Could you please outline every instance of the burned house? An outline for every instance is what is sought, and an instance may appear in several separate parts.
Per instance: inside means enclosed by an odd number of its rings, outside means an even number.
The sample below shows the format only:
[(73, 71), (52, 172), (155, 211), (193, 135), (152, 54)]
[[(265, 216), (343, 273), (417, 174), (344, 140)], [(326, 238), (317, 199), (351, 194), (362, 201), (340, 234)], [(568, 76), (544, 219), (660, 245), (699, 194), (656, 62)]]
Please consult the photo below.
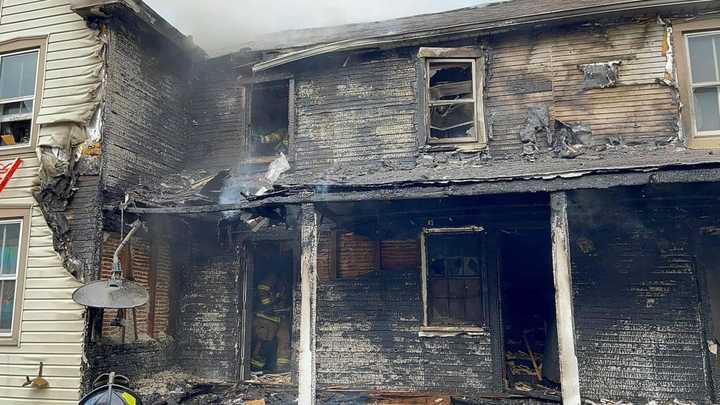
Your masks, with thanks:
[[(256, 399), (273, 390), (267, 401), (311, 403), (367, 403), (371, 401), (450, 403), (451, 398), (472, 403), (715, 403), (720, 374), (717, 359), (720, 318), (718, 283), (720, 144), (719, 70), (720, 28), (718, 1), (628, 0), (623, 1), (515, 0), (449, 12), (381, 22), (278, 33), (240, 46), (237, 52), (209, 58), (141, 2), (128, 0), (72, 1), (72, 8), (100, 38), (102, 76), (98, 98), (101, 114), (80, 122), (95, 142), (74, 143), (63, 171), (47, 175), (50, 165), (43, 164), (36, 198), (64, 267), (86, 282), (111, 278), (117, 255), (124, 276), (147, 289), (148, 303), (133, 310), (89, 308), (83, 321), (63, 324), (74, 344), (48, 344), (59, 357), (13, 357), (0, 347), (0, 361), (24, 366), (44, 360), (54, 373), (81, 365), (77, 348), (84, 350), (83, 379), (87, 389), (97, 374), (113, 371), (127, 375), (153, 399), (161, 379), (199, 382), (179, 395), (185, 399), (205, 395), (204, 403)], [(26, 296), (37, 299), (53, 284), (28, 281)], [(23, 322), (19, 347), (33, 348), (32, 324)], [(64, 291), (55, 295), (71, 316), (81, 313)], [(0, 389), (0, 403), (11, 403), (19, 391)], [(68, 403), (76, 392), (70, 386), (55, 403)], [(31, 316), (56, 301), (24, 308)], [(127, 240), (132, 223), (144, 225)]]

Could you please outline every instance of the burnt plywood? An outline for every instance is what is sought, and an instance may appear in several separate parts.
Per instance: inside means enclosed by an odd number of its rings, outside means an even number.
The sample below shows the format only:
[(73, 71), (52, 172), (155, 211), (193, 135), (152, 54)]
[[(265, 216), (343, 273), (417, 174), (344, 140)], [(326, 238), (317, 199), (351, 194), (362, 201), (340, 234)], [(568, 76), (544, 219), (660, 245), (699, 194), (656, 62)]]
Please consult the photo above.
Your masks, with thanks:
[(595, 198), (592, 207), (602, 200), (611, 212), (589, 208), (591, 195), (575, 196), (574, 203), (569, 207), (573, 267), (574, 301), (577, 340), (576, 347), (580, 370), (581, 392), (583, 398), (640, 401), (654, 400), (663, 401), (678, 399), (708, 402), (710, 397), (705, 368), (704, 330), (699, 309), (700, 299), (697, 276), (693, 265), (689, 242), (691, 233), (683, 226), (689, 219), (677, 216), (677, 210), (637, 207), (631, 208), (611, 199)]

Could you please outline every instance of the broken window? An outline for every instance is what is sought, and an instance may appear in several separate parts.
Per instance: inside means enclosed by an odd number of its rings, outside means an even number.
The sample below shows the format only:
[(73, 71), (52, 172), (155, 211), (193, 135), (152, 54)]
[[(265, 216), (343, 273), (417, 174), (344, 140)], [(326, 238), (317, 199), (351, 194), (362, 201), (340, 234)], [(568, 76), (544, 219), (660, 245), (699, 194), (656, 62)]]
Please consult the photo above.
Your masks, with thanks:
[(36, 93), (39, 50), (32, 50), (0, 55), (0, 144), (4, 147), (11, 147), (17, 145), (27, 145), (31, 143), (33, 115)]
[(290, 85), (288, 80), (282, 80), (253, 84), (251, 92), (250, 101), (251, 105), (250, 112), (250, 127), (248, 145), (251, 158), (258, 158), (275, 157), (282, 153), (287, 154), (289, 146), (289, 99)]
[(23, 252), (26, 247), (24, 242), (27, 231), (24, 225), (27, 220), (28, 213), (21, 210), (11, 210), (14, 212), (5, 212), (0, 223), (0, 344), (8, 342), (14, 345), (17, 337), (17, 325), (19, 313), (19, 307), (22, 297), (22, 283), (24, 279), (22, 273), (24, 269)]
[(692, 94), (692, 102), (694, 109), (694, 123), (696, 136), (720, 135), (720, 31), (695, 33), (687, 35), (688, 61), (690, 73)]
[(476, 61), (472, 59), (428, 59), (427, 63), (428, 91), (429, 143), (445, 143), (478, 142), (478, 130), (476, 99)]
[(476, 327), (486, 325), (485, 284), (485, 234), (481, 228), (461, 228), (457, 229), (426, 229), (423, 236), (423, 247), (425, 314), (425, 326), (436, 327)]

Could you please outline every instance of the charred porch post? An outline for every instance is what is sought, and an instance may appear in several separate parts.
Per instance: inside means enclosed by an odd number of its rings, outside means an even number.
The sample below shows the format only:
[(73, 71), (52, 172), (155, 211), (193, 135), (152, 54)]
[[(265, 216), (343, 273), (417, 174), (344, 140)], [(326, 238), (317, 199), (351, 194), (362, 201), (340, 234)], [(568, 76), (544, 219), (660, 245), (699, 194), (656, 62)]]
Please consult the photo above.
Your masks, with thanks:
[(303, 204), (300, 218), (301, 244), (301, 257), (300, 279), (301, 285), (300, 322), (299, 358), (299, 366), (298, 403), (305, 405), (315, 405), (316, 392), (315, 385), (315, 349), (316, 301), (317, 270), (318, 228), (318, 217), (313, 204)]
[(563, 192), (551, 193), (551, 220), (554, 282), (555, 286), (556, 314), (560, 359), (561, 383), (563, 404), (572, 405), (580, 405), (581, 401), (579, 385), (579, 374), (578, 363), (575, 351), (575, 337), (572, 290), (570, 243), (567, 210), (567, 194)]

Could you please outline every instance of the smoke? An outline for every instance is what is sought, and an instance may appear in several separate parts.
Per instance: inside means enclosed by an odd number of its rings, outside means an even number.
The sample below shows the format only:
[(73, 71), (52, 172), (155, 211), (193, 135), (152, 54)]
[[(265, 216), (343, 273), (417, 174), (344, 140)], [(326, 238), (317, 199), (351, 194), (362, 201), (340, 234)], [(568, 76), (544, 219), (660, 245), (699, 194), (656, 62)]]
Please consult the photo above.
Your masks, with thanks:
[(197, 44), (213, 56), (237, 50), (238, 45), (249, 41), (258, 35), (290, 29), (299, 29), (388, 19), (420, 14), (437, 12), (488, 3), (488, 0), (356, 0), (167, 0), (146, 0), (144, 1), (183, 32), (194, 37)]

